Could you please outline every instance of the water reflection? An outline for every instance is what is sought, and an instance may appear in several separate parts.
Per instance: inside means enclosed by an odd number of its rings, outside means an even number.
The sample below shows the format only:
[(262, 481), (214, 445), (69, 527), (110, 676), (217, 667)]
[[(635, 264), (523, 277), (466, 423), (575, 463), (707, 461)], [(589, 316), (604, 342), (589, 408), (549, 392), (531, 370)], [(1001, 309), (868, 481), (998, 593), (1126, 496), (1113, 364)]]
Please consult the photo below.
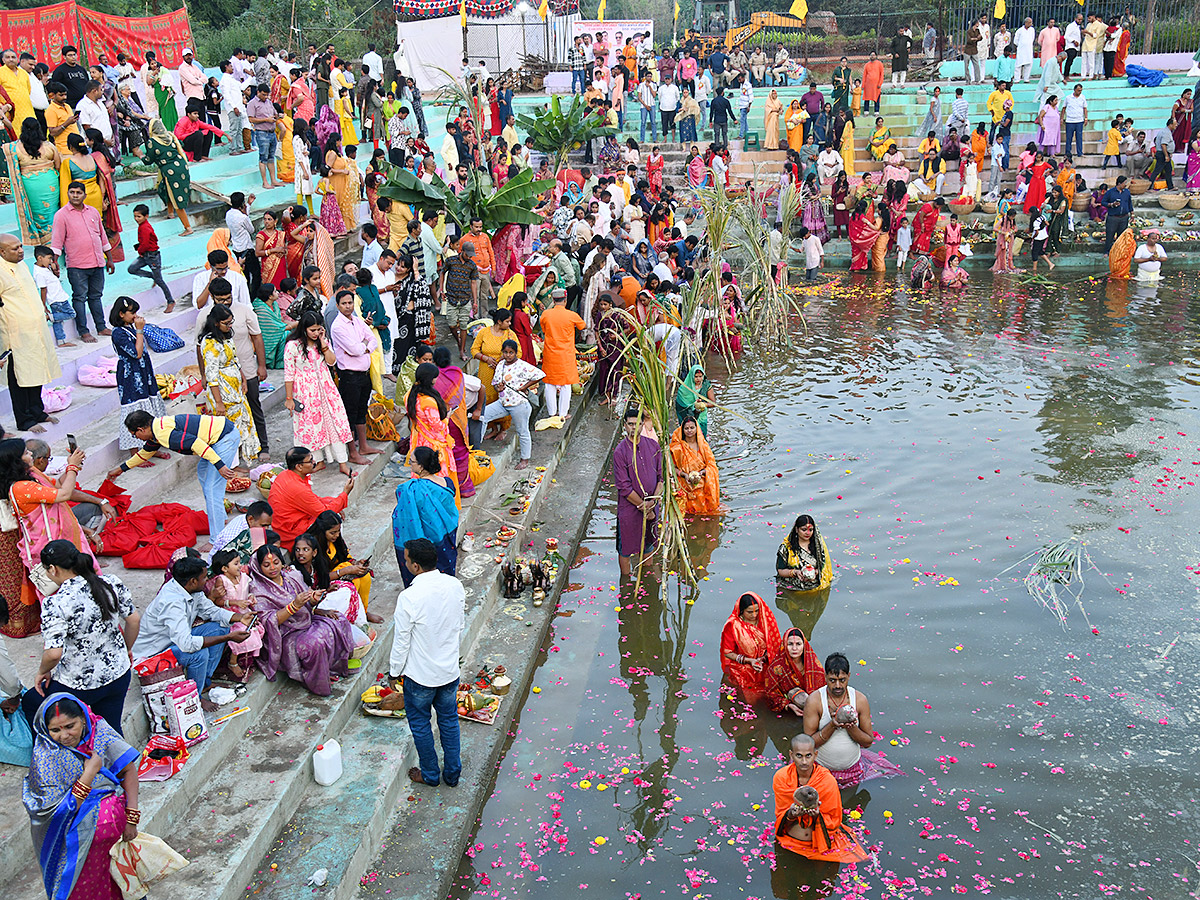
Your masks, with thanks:
[[(1146, 668), (1194, 618), (1194, 531), (1186, 505), (1132, 503), (1133, 483), (1167, 477), (1160, 465), (1192, 477), (1200, 419), (1190, 407), (1200, 376), (1198, 279), (1170, 277), (1155, 289), (1085, 279), (1025, 288), (1014, 279), (977, 282), (965, 293), (919, 295), (868, 274), (809, 307), (810, 334), (785, 356), (746, 357), (732, 373), (712, 373), (730, 413), (714, 409), (712, 442), (730, 515), (691, 522), (688, 545), (703, 580), (694, 592), (647, 577), (638, 589), (617, 582), (609, 496), (593, 516), (587, 553), (562, 604), (577, 613), (555, 623), (562, 654), (549, 654), (537, 679), (545, 690), (526, 701), (476, 838), (487, 851), (464, 864), (455, 898), (556, 900), (564, 886), (587, 885), (592, 896), (821, 897), (859, 887), (863, 897), (975, 894), (1088, 898), (1117, 892), (1175, 897), (1195, 858), (1187, 841), (1200, 829), (1200, 812), (1179, 793), (1179, 759), (1167, 748), (1197, 744), (1198, 688), (1187, 678), (1200, 637), (1189, 633), (1172, 646), (1169, 669)], [(747, 704), (722, 681), (717, 645), (725, 616), (743, 590), (771, 597), (777, 543), (798, 512), (816, 515), (840, 571), (833, 588), (811, 594), (775, 589), (774, 608), (825, 651), (848, 647), (854, 674), (870, 695), (877, 747), (910, 774), (842, 794), (847, 810), (860, 810), (879, 858), (849, 874), (781, 852), (772, 871), (770, 780), (801, 721)], [(1089, 551), (1104, 571), (1122, 575), (1089, 582), (1087, 601), (1096, 635), (1073, 618), (1065, 631), (1002, 570), (1038, 545), (1089, 530)], [(551, 791), (560, 793), (562, 849), (534, 850)], [(1110, 814), (1137, 793), (1140, 806), (1116, 832)], [(536, 877), (517, 863), (518, 844), (529, 847), (542, 869)], [(605, 792), (578, 787), (587, 772), (610, 783)]]

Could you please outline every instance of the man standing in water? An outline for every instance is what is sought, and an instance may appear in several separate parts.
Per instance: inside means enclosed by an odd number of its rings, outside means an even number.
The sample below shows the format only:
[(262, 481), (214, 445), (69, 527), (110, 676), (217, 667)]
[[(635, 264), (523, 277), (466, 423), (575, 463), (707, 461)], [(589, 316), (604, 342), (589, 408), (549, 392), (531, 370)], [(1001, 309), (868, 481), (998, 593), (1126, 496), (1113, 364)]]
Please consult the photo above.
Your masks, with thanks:
[(817, 751), (817, 761), (832, 772), (839, 786), (844, 788), (858, 784), (863, 779), (862, 749), (870, 747), (874, 742), (869, 703), (865, 694), (848, 686), (849, 674), (849, 662), (843, 654), (835, 652), (827, 657), (824, 666), (827, 685), (809, 695), (804, 712), (804, 732), (813, 737)]
[[(812, 737), (803, 733), (795, 736), (791, 742), (788, 764), (775, 773), (772, 784), (775, 800), (776, 837), (783, 848), (809, 858), (833, 862), (858, 862), (868, 855), (842, 822), (843, 810), (837, 782), (828, 770), (817, 762), (817, 746)], [(817, 791), (816, 814), (797, 805), (796, 789), (806, 786)]]
[(642, 429), (638, 409), (631, 405), (626, 411), (624, 420), (625, 436), (614, 451), (613, 462), (614, 480), (618, 491), (617, 512), (617, 540), (620, 574), (628, 577), (632, 571), (631, 557), (636, 557), (640, 565), (642, 556), (654, 548), (658, 531), (658, 502), (661, 492), (662, 466), (662, 451), (659, 443), (652, 433)]

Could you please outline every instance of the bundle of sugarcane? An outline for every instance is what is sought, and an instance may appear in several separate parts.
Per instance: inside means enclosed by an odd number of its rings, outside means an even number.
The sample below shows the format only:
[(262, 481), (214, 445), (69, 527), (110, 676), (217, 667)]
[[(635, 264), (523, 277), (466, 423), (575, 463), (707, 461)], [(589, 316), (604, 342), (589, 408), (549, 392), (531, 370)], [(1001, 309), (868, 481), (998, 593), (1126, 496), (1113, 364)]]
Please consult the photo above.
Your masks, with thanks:
[[(674, 404), (675, 380), (669, 373), (648, 330), (640, 325), (635, 316), (623, 310), (612, 310), (607, 315), (624, 317), (627, 325), (622, 355), (625, 363), (625, 379), (631, 386), (632, 397), (637, 401), (641, 419), (651, 425), (657, 434), (662, 453), (660, 532), (655, 552), (662, 562), (662, 572), (674, 571), (693, 586), (697, 581), (691, 564), (684, 524), (684, 516), (675, 488), (677, 481), (673, 457), (668, 448), (670, 433), (670, 419)], [(638, 584), (640, 588), (641, 569), (639, 565)]]

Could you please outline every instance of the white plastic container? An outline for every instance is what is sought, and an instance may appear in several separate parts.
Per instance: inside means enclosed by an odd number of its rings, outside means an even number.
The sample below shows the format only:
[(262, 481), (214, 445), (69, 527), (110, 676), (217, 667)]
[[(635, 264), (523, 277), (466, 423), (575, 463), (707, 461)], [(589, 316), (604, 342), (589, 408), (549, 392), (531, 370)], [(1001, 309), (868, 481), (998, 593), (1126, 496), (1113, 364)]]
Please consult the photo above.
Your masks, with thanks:
[(336, 740), (332, 739), (317, 747), (313, 757), (313, 772), (315, 780), (320, 784), (325, 786), (332, 785), (343, 775), (343, 768), (340, 744)]

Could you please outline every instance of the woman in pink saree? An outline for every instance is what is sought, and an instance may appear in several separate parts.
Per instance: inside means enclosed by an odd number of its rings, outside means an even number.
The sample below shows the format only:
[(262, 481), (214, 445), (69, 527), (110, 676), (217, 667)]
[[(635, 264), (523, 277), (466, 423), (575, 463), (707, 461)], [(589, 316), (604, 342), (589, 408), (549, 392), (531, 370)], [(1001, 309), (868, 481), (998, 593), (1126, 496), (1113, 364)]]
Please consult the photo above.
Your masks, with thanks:
[(524, 243), (522, 232), (527, 227), (512, 223), (504, 224), (497, 232), (492, 242), (495, 258), (495, 271), (499, 283), (503, 284), (514, 274), (523, 274), (522, 253)]
[(465, 377), (461, 368), (452, 365), (450, 350), (445, 347), (437, 347), (434, 351), (434, 363), (440, 371), (434, 382), (434, 387), (443, 398), (449, 410), (448, 430), (453, 441), (453, 462), (459, 477), (460, 496), (467, 499), (475, 494), (475, 488), (469, 474), (470, 452), (469, 442), (468, 411), (466, 407), (466, 396)]
[(664, 158), (659, 148), (655, 146), (651, 150), (646, 162), (647, 178), (653, 198), (658, 198), (661, 194), (663, 183)]
[(702, 155), (700, 155), (694, 146), (691, 153), (693, 153), (687, 165), (687, 170), (689, 185), (694, 189), (702, 188), (707, 186), (709, 174)]
[(872, 208), (864, 199), (858, 205), (850, 219), (849, 232), (852, 254), (850, 270), (855, 271), (866, 271), (871, 261), (871, 253), (877, 238), (880, 236), (880, 230)]

